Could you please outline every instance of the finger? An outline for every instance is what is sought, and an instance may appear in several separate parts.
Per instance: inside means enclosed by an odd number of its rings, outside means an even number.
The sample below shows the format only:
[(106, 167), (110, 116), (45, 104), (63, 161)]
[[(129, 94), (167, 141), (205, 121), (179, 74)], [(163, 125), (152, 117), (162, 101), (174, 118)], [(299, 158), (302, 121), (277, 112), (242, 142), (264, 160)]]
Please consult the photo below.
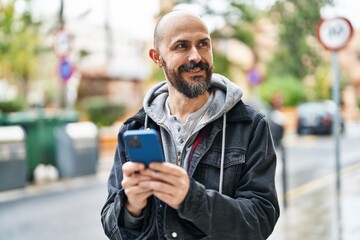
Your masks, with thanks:
[(154, 191), (153, 194), (156, 197), (160, 200), (164, 202), (170, 206), (175, 209), (178, 209), (180, 205), (184, 200), (186, 196), (187, 195), (185, 195), (181, 193), (175, 195), (169, 194), (162, 192)]
[(185, 182), (184, 180), (184, 185), (175, 185), (175, 186), (164, 182), (158, 181), (145, 181), (147, 182), (143, 182), (139, 183), (139, 186), (149, 189), (152, 189), (153, 193), (153, 195), (157, 196), (161, 200), (168, 204), (172, 207), (176, 209), (179, 207), (179, 206), (184, 200), (189, 190), (189, 183), (185, 183), (186, 181)]
[(142, 173), (142, 175), (147, 176), (153, 179), (154, 180), (160, 181), (171, 185), (177, 188), (185, 188), (185, 189), (189, 188), (189, 177), (186, 171), (185, 170), (181, 176), (173, 175), (172, 175), (167, 172), (163, 172), (155, 170), (156, 171), (154, 171), (150, 169), (145, 169)]
[(154, 162), (149, 164), (149, 169), (159, 172), (164, 172), (168, 174), (176, 176), (180, 176), (187, 175), (187, 172), (182, 168), (174, 164), (170, 163), (158, 163)]
[(147, 169), (142, 172), (142, 175), (152, 179), (153, 180), (154, 180), (167, 183), (171, 185), (176, 185), (176, 183), (180, 177), (172, 175), (170, 175), (166, 172), (155, 171), (150, 169)]
[(171, 185), (165, 182), (153, 180), (154, 181), (147, 181), (141, 182), (139, 183), (139, 187), (141, 187), (145, 189), (150, 189), (153, 191), (161, 192), (172, 195), (173, 191), (174, 193), (176, 189), (173, 185)]
[(133, 174), (133, 175), (126, 177), (125, 176), (121, 182), (121, 186), (124, 188), (126, 188), (138, 185), (139, 182), (144, 181), (150, 180), (153, 179), (149, 176), (144, 175), (140, 174)]
[(148, 197), (153, 194), (153, 190), (148, 188), (139, 186), (135, 186), (130, 188), (124, 189), (125, 194), (129, 197), (132, 198), (143, 199)]
[(173, 206), (176, 201), (175, 200), (173, 196), (162, 192), (154, 192), (153, 195), (163, 202), (164, 202), (174, 208), (176, 207)]
[(123, 164), (122, 169), (124, 176), (130, 176), (137, 172), (141, 171), (145, 169), (145, 165), (141, 163), (135, 162), (127, 162)]

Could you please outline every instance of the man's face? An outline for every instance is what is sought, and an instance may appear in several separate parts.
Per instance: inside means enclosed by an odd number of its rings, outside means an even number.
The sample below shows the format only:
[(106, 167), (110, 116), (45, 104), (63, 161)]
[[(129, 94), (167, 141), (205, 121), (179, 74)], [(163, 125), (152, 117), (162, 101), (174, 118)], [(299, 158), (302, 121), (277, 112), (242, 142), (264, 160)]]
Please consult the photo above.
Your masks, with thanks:
[(195, 98), (203, 94), (209, 89), (213, 63), (211, 42), (207, 28), (198, 18), (184, 18), (183, 21), (176, 21), (172, 22), (171, 27), (164, 31), (163, 38), (160, 45), (159, 50), (163, 63), (166, 76), (171, 85), (177, 90), (189, 98)]
[[(207, 63), (202, 61), (197, 63), (194, 61), (180, 66), (177, 71), (168, 68), (166, 62), (164, 62), (164, 67), (165, 73), (169, 82), (175, 89), (183, 94), (189, 98), (195, 98), (205, 93), (209, 89), (212, 72), (212, 68)], [(205, 71), (205, 76), (200, 75), (196, 75), (192, 77), (190, 77), (190, 81), (188, 81), (182, 77), (183, 73), (195, 70), (193, 69), (200, 69), (201, 71)]]

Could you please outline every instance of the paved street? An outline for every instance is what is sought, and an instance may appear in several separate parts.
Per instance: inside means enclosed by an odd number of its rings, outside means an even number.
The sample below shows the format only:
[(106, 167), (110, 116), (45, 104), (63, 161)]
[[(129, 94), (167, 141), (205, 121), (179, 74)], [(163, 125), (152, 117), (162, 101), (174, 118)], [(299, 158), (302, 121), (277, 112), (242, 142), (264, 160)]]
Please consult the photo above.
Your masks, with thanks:
[[(336, 197), (334, 169), (333, 142), (332, 137), (299, 137), (290, 134), (286, 137), (287, 155), (288, 206), (286, 210), (282, 207), (282, 215), (270, 240), (360, 240), (360, 220), (355, 213), (360, 213), (360, 153), (360, 129), (359, 125), (353, 125), (349, 133), (342, 137), (342, 164), (344, 168), (342, 172), (342, 186), (339, 202)], [(100, 160), (99, 170), (97, 175), (34, 185), (30, 185), (23, 189), (0, 192), (0, 240), (11, 240), (57, 240), (90, 239), (99, 240), (106, 239), (103, 233), (100, 221), (100, 211), (106, 197), (106, 179), (113, 159), (109, 156)], [(278, 171), (276, 180), (280, 197), (282, 200), (282, 164), (279, 159)], [(338, 237), (341, 233), (342, 238)]]
[(270, 240), (300, 240), (304, 239), (309, 240), (356, 240), (360, 239), (360, 220), (358, 216), (360, 212), (360, 164), (357, 164), (342, 171), (342, 187), (340, 192), (340, 196), (338, 199), (335, 189), (335, 182), (333, 174), (324, 178), (315, 180), (296, 189), (292, 189), (288, 195), (288, 206), (286, 210), (282, 209), (282, 215)]
[(13, 194), (8, 194), (7, 199), (15, 198), (15, 200), (0, 203), (0, 240), (6, 240), (77, 240), (81, 239), (96, 240), (107, 239), (103, 233), (100, 220), (100, 210), (106, 198), (106, 187), (105, 178), (100, 176), (96, 176), (48, 184), (44, 186), (29, 187), (25, 192), (18, 192), (14, 191)]

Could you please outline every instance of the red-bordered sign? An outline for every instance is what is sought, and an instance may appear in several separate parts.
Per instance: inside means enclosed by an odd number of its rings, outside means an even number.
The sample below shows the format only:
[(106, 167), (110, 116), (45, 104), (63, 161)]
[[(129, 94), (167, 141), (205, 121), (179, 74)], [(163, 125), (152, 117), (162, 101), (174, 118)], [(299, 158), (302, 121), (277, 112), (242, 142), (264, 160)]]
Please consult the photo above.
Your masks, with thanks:
[(351, 22), (347, 19), (343, 17), (336, 17), (329, 19), (323, 19), (318, 23), (317, 32), (317, 36), (320, 43), (327, 49), (333, 51), (337, 51), (343, 48), (347, 45), (351, 38), (353, 33), (353, 28)]
[(54, 48), (55, 54), (59, 57), (63, 57), (67, 56), (70, 52), (71, 51), (72, 37), (70, 33), (63, 29), (61, 29), (55, 33), (54, 40)]

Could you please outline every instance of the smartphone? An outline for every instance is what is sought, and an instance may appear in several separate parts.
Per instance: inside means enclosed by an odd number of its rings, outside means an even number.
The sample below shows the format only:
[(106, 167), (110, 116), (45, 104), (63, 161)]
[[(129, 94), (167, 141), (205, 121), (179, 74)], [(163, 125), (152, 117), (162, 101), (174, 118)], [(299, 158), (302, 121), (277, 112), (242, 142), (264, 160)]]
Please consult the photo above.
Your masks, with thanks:
[(149, 129), (147, 130), (128, 130), (124, 132), (123, 137), (126, 149), (129, 155), (131, 161), (144, 163), (146, 166), (152, 162), (163, 162), (165, 161), (162, 147), (159, 135), (154, 129)]

